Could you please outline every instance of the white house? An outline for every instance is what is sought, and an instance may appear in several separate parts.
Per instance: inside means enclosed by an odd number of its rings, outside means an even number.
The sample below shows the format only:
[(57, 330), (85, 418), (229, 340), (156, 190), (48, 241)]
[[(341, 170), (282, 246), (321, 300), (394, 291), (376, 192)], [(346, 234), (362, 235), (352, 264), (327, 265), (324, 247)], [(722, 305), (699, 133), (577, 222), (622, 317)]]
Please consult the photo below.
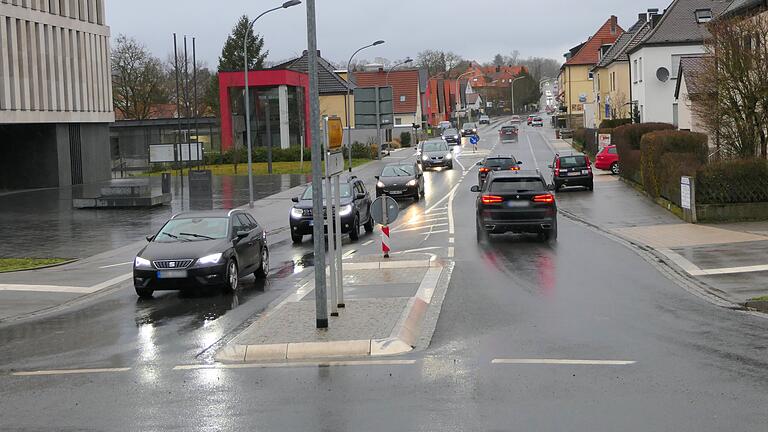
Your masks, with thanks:
[(702, 121), (698, 117), (695, 112), (695, 96), (705, 91), (698, 82), (698, 77), (703, 73), (706, 56), (691, 56), (681, 58), (675, 93), (676, 102), (674, 106), (675, 125), (681, 130), (686, 130), (697, 132), (707, 133)]
[(630, 81), (632, 102), (639, 111), (641, 122), (655, 122), (676, 123), (674, 111), (676, 84), (681, 57), (705, 53), (704, 40), (708, 35), (706, 24), (714, 17), (721, 13), (731, 2), (721, 0), (674, 0), (663, 14), (658, 14), (658, 10), (652, 9), (648, 11), (652, 28), (642, 42), (628, 51), (630, 62)]

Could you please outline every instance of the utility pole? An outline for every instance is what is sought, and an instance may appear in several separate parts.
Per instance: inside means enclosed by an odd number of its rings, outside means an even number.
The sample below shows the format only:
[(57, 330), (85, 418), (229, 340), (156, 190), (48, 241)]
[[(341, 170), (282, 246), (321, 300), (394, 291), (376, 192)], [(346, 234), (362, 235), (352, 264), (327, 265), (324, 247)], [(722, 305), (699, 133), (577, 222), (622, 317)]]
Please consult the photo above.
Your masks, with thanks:
[(315, 0), (307, 0), (306, 6), (307, 14), (308, 60), (310, 114), (311, 143), (312, 153), (312, 182), (313, 214), (314, 224), (313, 229), (315, 280), (316, 322), (316, 328), (328, 328), (327, 296), (326, 287), (326, 263), (324, 239), (325, 235), (323, 208), (322, 171), (322, 157), (323, 151), (321, 143), (319, 97), (317, 65), (317, 45)]

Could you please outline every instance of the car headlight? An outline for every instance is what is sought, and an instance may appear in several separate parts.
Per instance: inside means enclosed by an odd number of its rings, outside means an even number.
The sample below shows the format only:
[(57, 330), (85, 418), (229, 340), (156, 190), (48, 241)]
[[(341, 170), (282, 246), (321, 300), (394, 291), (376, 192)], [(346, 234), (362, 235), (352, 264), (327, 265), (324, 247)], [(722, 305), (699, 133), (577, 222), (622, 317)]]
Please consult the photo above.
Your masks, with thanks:
[(218, 263), (221, 259), (222, 255), (222, 253), (217, 253), (200, 258), (197, 260), (197, 264), (203, 265), (210, 264), (214, 264)]
[(380, 188), (384, 188), (385, 186), (385, 184), (383, 182), (379, 181), (377, 183), (377, 187)]
[(134, 264), (135, 268), (142, 268), (151, 269), (152, 265), (150, 261), (141, 257), (137, 256), (135, 259)]
[(448, 160), (452, 159), (453, 155), (450, 153), (448, 153), (445, 157), (445, 159), (449, 159)]
[(341, 216), (346, 216), (352, 213), (353, 209), (353, 205), (351, 204), (347, 204), (349, 205), (342, 206), (340, 211), (339, 214)]
[(477, 131), (477, 129), (475, 129), (471, 130), (476, 133)]
[(415, 179), (411, 180), (407, 183), (407, 186), (416, 186), (417, 184), (417, 180)]
[(294, 206), (291, 210), (291, 216), (294, 218), (301, 218), (303, 215), (303, 210), (295, 207)]
[(424, 161), (430, 160), (429, 159), (428, 155), (423, 155), (422, 158), (423, 162)]
[(457, 139), (460, 137), (457, 135), (455, 135), (454, 138)]

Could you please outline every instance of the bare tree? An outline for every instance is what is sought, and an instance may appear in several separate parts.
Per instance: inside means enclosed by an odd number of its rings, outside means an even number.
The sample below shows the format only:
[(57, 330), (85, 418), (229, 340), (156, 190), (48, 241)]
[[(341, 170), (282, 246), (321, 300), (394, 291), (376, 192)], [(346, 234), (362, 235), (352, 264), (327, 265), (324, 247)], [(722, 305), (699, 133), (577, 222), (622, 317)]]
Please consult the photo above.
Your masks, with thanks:
[(768, 82), (765, 78), (768, 74), (768, 16), (759, 15), (754, 17), (712, 21), (709, 26), (711, 36), (705, 43), (709, 55), (704, 58), (702, 68), (693, 74), (689, 88), (691, 107), (698, 120), (717, 140), (727, 154), (737, 157), (748, 158), (760, 155), (765, 159), (768, 152)]
[(119, 35), (111, 54), (113, 95), (115, 109), (122, 113), (126, 119), (145, 119), (149, 117), (153, 104), (168, 102), (167, 94), (164, 89), (164, 75), (162, 62), (151, 54), (145, 46), (136, 40), (123, 35)]
[(504, 56), (500, 54), (496, 54), (492, 62), (492, 65), (497, 66), (502, 66), (506, 64), (506, 60)]
[(417, 57), (416, 62), (417, 65), (428, 70), (430, 76), (450, 71), (463, 61), (462, 57), (450, 51), (446, 52), (437, 50), (429, 50), (429, 49), (420, 52)]
[[(215, 74), (210, 70), (205, 62), (198, 60), (197, 65), (197, 83), (194, 82), (194, 68), (191, 55), (188, 55), (186, 69), (184, 55), (183, 51), (178, 54), (178, 63), (174, 62), (173, 53), (169, 54), (164, 66), (165, 79), (164, 84), (165, 92), (168, 96), (169, 103), (176, 103), (176, 75), (175, 66), (178, 64), (180, 85), (179, 104), (182, 108), (182, 116), (185, 116), (188, 111), (194, 116), (194, 92), (196, 86), (198, 95), (197, 108), (197, 117), (205, 116), (207, 113), (216, 112), (218, 105), (211, 97), (212, 83)], [(189, 71), (189, 81), (188, 98), (185, 99), (183, 82), (185, 69)], [(218, 92), (218, 86), (216, 86), (216, 92)]]
[(530, 57), (527, 59), (519, 61), (520, 64), (526, 66), (528, 70), (535, 80), (540, 80), (545, 77), (554, 78), (558, 76), (561, 65), (559, 61), (553, 59), (538, 57)]

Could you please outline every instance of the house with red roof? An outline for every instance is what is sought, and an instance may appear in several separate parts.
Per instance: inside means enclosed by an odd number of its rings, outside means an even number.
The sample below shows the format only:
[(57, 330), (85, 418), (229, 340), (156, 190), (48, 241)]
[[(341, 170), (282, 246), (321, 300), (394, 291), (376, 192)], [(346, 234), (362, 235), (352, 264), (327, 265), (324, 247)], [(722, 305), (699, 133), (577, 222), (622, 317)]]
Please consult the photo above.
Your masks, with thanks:
[(422, 125), (422, 108), (419, 70), (415, 69), (393, 70), (388, 72), (381, 68), (375, 71), (353, 72), (353, 79), (358, 87), (382, 87), (391, 86), (393, 90), (393, 100), (394, 122), (395, 127), (415, 124)]

